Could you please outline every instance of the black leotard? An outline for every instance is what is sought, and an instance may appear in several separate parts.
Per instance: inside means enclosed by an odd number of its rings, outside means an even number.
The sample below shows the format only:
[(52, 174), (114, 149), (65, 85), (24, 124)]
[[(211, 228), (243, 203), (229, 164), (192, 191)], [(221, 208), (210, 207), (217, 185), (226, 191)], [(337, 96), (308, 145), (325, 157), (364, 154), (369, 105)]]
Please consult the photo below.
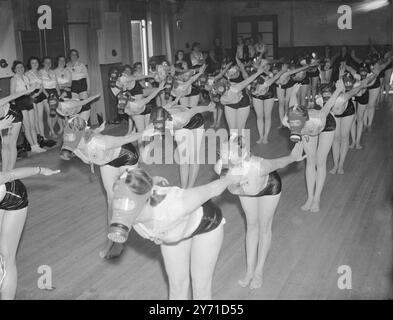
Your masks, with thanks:
[(28, 199), (26, 187), (24, 185), (19, 179), (13, 181), (5, 183), (6, 193), (3, 199), (0, 203), (0, 210), (11, 211), (19, 210), (28, 207)]

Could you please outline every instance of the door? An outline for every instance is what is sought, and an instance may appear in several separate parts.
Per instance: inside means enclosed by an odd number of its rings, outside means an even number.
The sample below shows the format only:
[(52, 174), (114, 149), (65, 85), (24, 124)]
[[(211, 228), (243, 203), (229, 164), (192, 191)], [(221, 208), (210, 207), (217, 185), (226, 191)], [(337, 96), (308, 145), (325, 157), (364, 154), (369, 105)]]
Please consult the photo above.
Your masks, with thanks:
[(237, 39), (240, 35), (243, 39), (251, 37), (256, 40), (258, 34), (262, 35), (264, 44), (266, 45), (267, 51), (267, 57), (272, 58), (277, 58), (278, 48), (278, 36), (277, 15), (262, 15), (260, 16), (240, 16), (232, 18), (232, 47), (235, 48), (237, 43)]

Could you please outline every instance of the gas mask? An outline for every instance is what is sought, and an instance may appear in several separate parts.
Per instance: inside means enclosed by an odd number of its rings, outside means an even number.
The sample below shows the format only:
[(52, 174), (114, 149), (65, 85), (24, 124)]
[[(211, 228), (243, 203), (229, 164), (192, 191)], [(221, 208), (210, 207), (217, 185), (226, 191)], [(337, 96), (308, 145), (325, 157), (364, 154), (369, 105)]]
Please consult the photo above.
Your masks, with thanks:
[(351, 91), (356, 81), (353, 76), (352, 74), (346, 73), (342, 78), (345, 87), (345, 91)]
[(109, 76), (109, 84), (111, 88), (115, 88), (116, 87), (116, 83), (119, 77), (119, 71), (115, 68), (113, 68), (110, 73)]
[(322, 84), (319, 89), (320, 95), (322, 97), (323, 103), (324, 104), (329, 100), (332, 95), (334, 90), (335, 90), (333, 86), (329, 84)]
[(187, 95), (191, 93), (191, 89), (192, 89), (190, 85), (186, 85), (186, 83), (180, 80), (176, 79), (173, 84), (172, 91), (171, 89), (171, 94), (176, 97), (182, 97)]
[(213, 83), (211, 88), (210, 97), (213, 102), (218, 103), (220, 102), (220, 99), (224, 93), (228, 90), (230, 86), (229, 81), (227, 81), (224, 77)]
[(146, 192), (145, 194), (136, 194), (129, 186), (130, 181), (128, 175), (125, 177), (121, 177), (114, 185), (113, 191), (114, 191), (112, 203), (112, 216), (108, 234), (108, 238), (113, 241), (119, 243), (123, 243), (128, 239), (129, 233), (137, 217), (144, 208), (150, 197), (150, 192)]
[(118, 103), (117, 108), (118, 106), (118, 112), (119, 114), (123, 114), (125, 113), (125, 109), (131, 97), (131, 94), (127, 91), (122, 91), (118, 94), (117, 99), (118, 97)]
[(87, 122), (79, 116), (75, 116), (67, 121), (64, 130), (63, 140), (63, 144), (60, 153), (60, 157), (64, 160), (69, 160), (73, 157), (72, 153), (78, 146), (87, 128)]
[(167, 110), (161, 107), (158, 107), (153, 109), (150, 115), (150, 120), (153, 125), (155, 129), (161, 133), (161, 135), (165, 134), (166, 122), (168, 120), (172, 120), (172, 117)]
[(302, 106), (294, 106), (288, 109), (288, 121), (290, 129), (290, 140), (294, 142), (299, 142), (301, 139), (301, 132), (306, 122), (309, 118), (308, 113), (306, 108)]
[(240, 71), (238, 66), (232, 66), (226, 73), (227, 78), (230, 79), (235, 79), (239, 77), (240, 75)]

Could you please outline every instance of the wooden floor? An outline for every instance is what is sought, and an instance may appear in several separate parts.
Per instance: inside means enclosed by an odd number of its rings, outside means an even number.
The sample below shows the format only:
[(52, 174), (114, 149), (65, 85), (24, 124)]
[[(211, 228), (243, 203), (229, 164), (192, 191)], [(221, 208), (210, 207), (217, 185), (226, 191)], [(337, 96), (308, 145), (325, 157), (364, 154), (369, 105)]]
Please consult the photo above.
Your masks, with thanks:
[[(341, 176), (328, 174), (320, 210), (317, 214), (301, 212), (300, 207), (306, 199), (304, 164), (293, 165), (280, 172), (283, 179), (283, 194), (273, 222), (273, 236), (271, 250), (266, 262), (263, 287), (256, 291), (240, 288), (236, 282), (245, 270), (245, 223), (238, 199), (226, 192), (216, 200), (221, 207), (227, 221), (224, 241), (213, 282), (213, 298), (219, 299), (393, 299), (392, 280), (392, 141), (392, 107), (385, 107), (377, 112), (375, 128), (372, 133), (366, 133), (363, 140), (364, 150), (349, 151), (345, 166), (345, 175)], [(51, 178), (36, 177), (25, 180), (29, 193), (30, 203), (29, 214), (17, 258), (19, 273), (18, 299), (166, 299), (168, 287), (159, 247), (132, 232), (123, 256), (117, 261), (109, 262), (99, 258), (98, 253), (105, 240), (106, 203), (98, 172), (91, 174), (89, 167), (77, 159), (67, 162), (59, 160), (57, 149), (19, 161), (17, 167), (39, 165), (62, 169), (62, 174)], [(269, 158), (285, 155), (289, 152), (288, 131), (275, 129), (278, 124), (277, 108), (275, 109), (271, 141), (268, 145), (254, 146), (253, 153)], [(38, 274), (37, 269), (43, 264), (51, 267), (55, 291), (40, 290), (37, 286)], [(149, 171), (169, 178), (172, 184), (179, 184), (178, 168), (174, 165), (150, 166)], [(352, 290), (340, 290), (337, 285), (339, 275), (337, 271), (340, 265), (349, 265), (352, 271)], [(198, 184), (206, 183), (214, 177), (212, 166), (206, 165), (201, 167)], [(252, 142), (256, 139), (254, 113), (246, 126), (252, 127)], [(329, 155), (328, 168), (333, 164)]]

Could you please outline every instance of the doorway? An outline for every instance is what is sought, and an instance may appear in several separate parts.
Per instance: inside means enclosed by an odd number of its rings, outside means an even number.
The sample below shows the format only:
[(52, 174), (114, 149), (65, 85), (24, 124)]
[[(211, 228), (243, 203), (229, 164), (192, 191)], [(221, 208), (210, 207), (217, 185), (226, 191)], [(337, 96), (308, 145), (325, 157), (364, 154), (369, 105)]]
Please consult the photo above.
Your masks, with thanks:
[(251, 37), (256, 40), (257, 35), (260, 34), (263, 36), (263, 41), (266, 46), (267, 50), (267, 57), (272, 58), (277, 58), (278, 50), (278, 32), (277, 15), (261, 15), (259, 16), (238, 16), (232, 18), (232, 47), (236, 49), (237, 42), (237, 38), (240, 37), (247, 38)]

